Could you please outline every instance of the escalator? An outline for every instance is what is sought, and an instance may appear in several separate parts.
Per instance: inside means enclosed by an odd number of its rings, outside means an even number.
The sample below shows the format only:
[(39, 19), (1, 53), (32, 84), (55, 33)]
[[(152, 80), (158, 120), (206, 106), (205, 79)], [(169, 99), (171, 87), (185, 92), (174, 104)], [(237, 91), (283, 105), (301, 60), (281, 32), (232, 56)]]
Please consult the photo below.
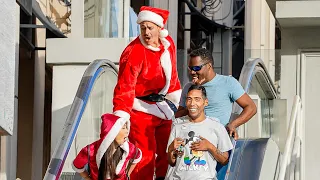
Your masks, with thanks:
[(94, 60), (87, 68), (82, 78), (65, 124), (62, 135), (59, 140), (48, 167), (44, 178), (49, 180), (57, 179), (66, 180), (77, 179), (77, 176), (71, 166), (72, 161), (82, 148), (83, 147), (99, 138), (100, 130), (100, 116), (107, 112), (112, 112), (112, 104), (113, 90), (116, 84), (118, 71), (116, 66), (111, 61), (105, 60)]
[[(117, 81), (117, 69), (113, 63), (107, 60), (95, 60), (87, 68), (82, 78), (75, 98), (66, 121), (61, 138), (60, 138), (46, 172), (44, 179), (47, 180), (71, 180), (79, 178), (77, 174), (73, 171), (71, 164), (75, 157), (83, 147), (99, 138), (100, 130), (100, 116), (105, 113), (112, 112), (112, 104), (113, 90)], [(219, 172), (221, 176), (219, 179), (237, 179), (254, 180), (264, 175), (267, 169), (271, 175), (277, 168), (270, 169), (271, 166), (276, 167), (279, 155), (279, 151), (276, 144), (270, 139), (271, 135), (268, 130), (272, 126), (268, 123), (272, 123), (270, 119), (263, 123), (263, 128), (267, 129), (264, 138), (254, 139), (244, 139), (237, 141), (236, 145), (229, 162), (227, 173), (223, 173)], [(240, 78), (240, 82), (248, 94), (256, 94), (266, 101), (266, 105), (264, 108), (268, 109), (268, 102), (277, 99), (276, 92), (261, 59), (249, 60), (244, 66)], [(241, 108), (236, 106), (232, 109), (235, 116), (241, 113)], [(273, 115), (269, 113), (269, 118)]]

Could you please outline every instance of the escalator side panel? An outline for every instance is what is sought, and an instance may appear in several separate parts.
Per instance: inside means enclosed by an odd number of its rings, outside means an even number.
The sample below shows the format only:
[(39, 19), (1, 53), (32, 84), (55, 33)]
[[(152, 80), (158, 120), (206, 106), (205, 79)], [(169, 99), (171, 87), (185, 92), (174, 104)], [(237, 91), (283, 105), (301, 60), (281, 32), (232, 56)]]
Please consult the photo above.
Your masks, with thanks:
[(230, 170), (228, 176), (227, 180), (237, 180), (235, 179), (244, 180), (258, 180), (260, 175), (261, 169), (263, 162), (266, 149), (268, 142), (269, 139), (263, 138), (264, 139), (259, 139), (251, 140), (253, 139), (238, 140), (237, 143), (234, 153)]

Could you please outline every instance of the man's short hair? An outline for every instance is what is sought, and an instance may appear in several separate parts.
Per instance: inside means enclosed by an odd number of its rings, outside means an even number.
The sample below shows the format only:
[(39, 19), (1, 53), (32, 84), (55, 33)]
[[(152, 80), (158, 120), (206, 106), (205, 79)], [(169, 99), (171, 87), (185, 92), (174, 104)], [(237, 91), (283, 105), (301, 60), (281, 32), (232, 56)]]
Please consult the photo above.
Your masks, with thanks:
[(206, 62), (207, 64), (207, 62), (212, 64), (213, 65), (214, 65), (214, 61), (213, 58), (212, 53), (207, 50), (208, 49), (202, 48), (197, 48), (199, 49), (192, 50), (189, 55), (191, 56), (189, 57), (195, 57), (199, 56), (205, 64)]
[(188, 90), (188, 93), (193, 90), (200, 90), (204, 99), (207, 99), (207, 95), (205, 87), (201, 86), (202, 85), (197, 85), (193, 84), (195, 85), (191, 85)]

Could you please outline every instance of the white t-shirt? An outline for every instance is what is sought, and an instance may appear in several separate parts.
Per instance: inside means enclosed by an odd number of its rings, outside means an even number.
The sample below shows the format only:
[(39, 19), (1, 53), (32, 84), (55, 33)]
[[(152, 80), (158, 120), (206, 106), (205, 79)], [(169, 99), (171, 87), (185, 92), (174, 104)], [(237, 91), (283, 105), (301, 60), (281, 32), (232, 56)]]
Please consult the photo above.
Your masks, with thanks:
[[(207, 118), (203, 121), (198, 123), (193, 123), (189, 121), (186, 121), (175, 124), (172, 128), (167, 148), (168, 148), (175, 138), (179, 137), (184, 139), (186, 145), (183, 147), (184, 153), (182, 157), (177, 157), (175, 167), (169, 168), (166, 178), (166, 180), (195, 180), (193, 179), (201, 180), (216, 179), (216, 169), (217, 162), (211, 153), (207, 151), (191, 151), (189, 147), (190, 147), (191, 143), (198, 140), (200, 135), (205, 138), (222, 152), (227, 152), (233, 148), (231, 141), (227, 132), (225, 128), (222, 124), (212, 119)], [(179, 117), (177, 120), (179, 121)]]

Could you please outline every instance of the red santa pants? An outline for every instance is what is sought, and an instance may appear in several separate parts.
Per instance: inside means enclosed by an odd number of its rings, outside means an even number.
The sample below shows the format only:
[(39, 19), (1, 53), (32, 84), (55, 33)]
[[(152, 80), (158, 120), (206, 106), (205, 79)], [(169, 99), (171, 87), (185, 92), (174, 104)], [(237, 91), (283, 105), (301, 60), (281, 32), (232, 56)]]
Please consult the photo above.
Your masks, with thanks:
[[(170, 134), (172, 121), (170, 120), (164, 120), (152, 115), (137, 111), (132, 110), (130, 119), (131, 123), (129, 138), (130, 142), (134, 144), (141, 149), (142, 153), (142, 158), (135, 168), (131, 174), (130, 179), (135, 180), (153, 180), (154, 174), (154, 170), (156, 173), (156, 177), (165, 177), (168, 166), (166, 151), (168, 139)], [(155, 158), (155, 154), (157, 154), (157, 158)]]

